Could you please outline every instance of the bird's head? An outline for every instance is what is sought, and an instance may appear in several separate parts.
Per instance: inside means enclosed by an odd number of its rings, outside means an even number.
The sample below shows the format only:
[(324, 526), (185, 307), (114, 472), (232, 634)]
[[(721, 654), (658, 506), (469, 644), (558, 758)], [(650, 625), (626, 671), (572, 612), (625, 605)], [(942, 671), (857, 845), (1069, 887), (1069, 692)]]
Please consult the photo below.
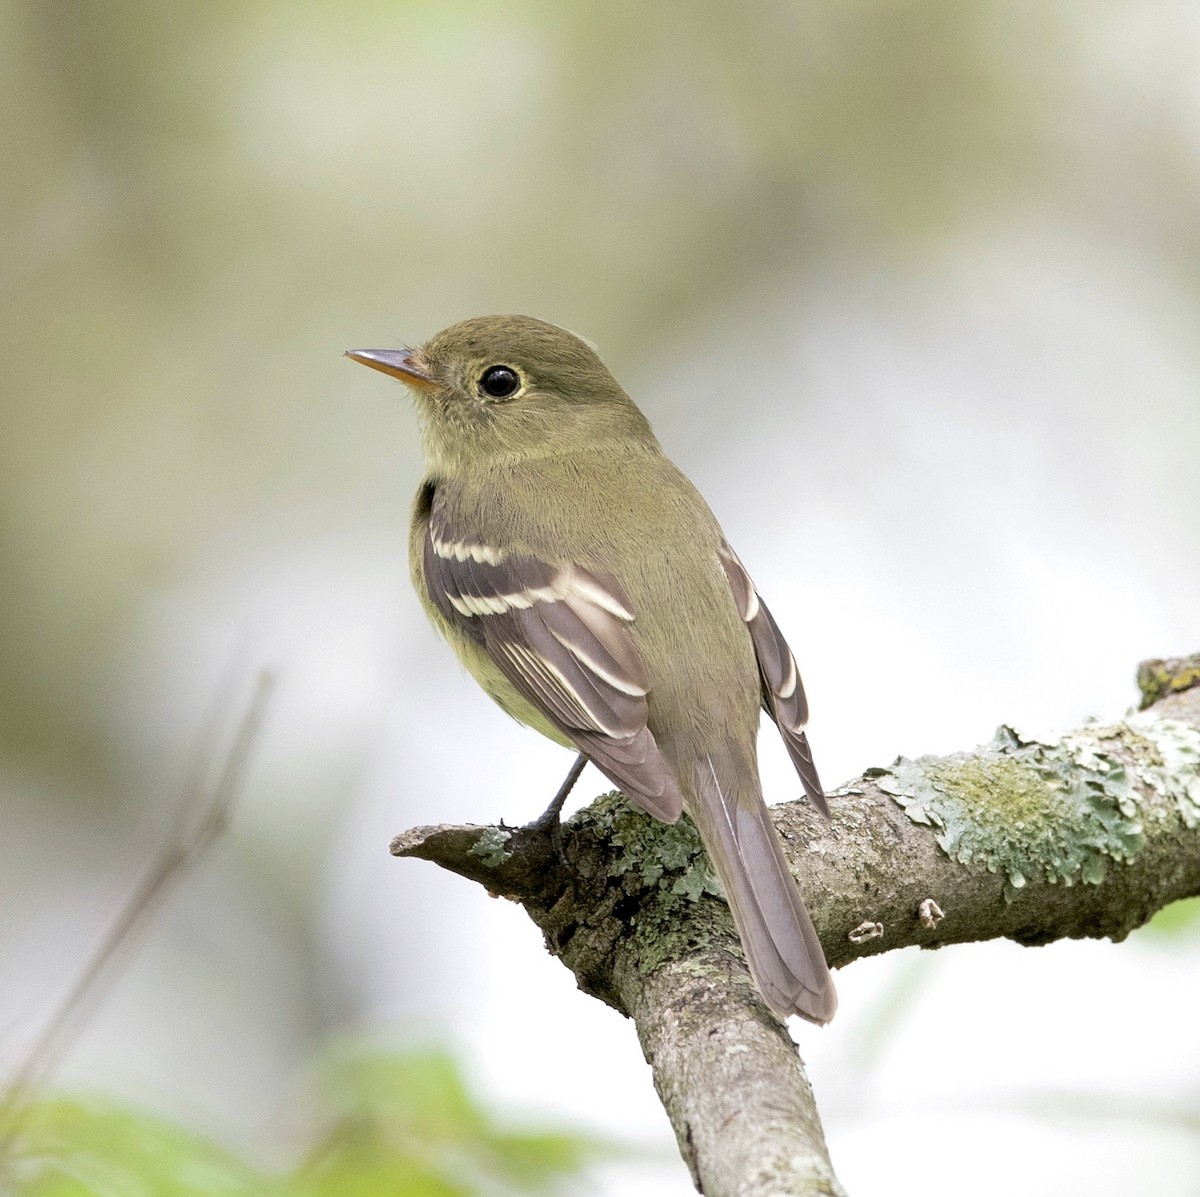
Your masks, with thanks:
[(423, 442), (431, 470), (451, 473), (464, 465), (482, 461), (495, 462), (561, 453), (582, 452), (601, 442), (652, 437), (649, 425), (587, 342), (559, 326), (523, 315), (477, 317), (450, 326), (416, 349), (347, 351), (347, 357), (397, 378), (410, 387), (422, 418)]

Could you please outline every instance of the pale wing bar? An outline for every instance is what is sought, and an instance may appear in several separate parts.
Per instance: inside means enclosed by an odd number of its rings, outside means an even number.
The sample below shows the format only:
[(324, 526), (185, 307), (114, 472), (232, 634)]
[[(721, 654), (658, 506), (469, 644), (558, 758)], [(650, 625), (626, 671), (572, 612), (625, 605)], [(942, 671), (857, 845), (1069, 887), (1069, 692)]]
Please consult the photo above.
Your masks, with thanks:
[(738, 557), (726, 543), (717, 551), (730, 585), (739, 613), (748, 626), (759, 667), (763, 691), (763, 707), (775, 722), (810, 801), (828, 818), (829, 810), (804, 729), (808, 718), (808, 706), (794, 657), (778, 626), (760, 597)]
[(647, 725), (648, 682), (642, 661), (627, 627), (634, 617), (630, 602), (618, 582), (608, 574), (579, 567), (554, 567), (530, 555), (512, 552), (455, 535), (436, 502), (423, 552), (426, 583), (438, 610), (484, 648), (519, 692), (567, 736), (638, 805), (657, 818), (673, 823), (682, 811), (682, 795)]

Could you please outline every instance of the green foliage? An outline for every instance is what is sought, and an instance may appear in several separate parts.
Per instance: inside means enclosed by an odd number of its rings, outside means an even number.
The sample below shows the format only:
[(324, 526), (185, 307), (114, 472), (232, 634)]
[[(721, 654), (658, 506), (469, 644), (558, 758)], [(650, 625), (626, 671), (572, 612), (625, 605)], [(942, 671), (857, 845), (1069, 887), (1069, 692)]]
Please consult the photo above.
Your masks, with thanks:
[(1144, 927), (1139, 929), (1139, 934), (1157, 938), (1174, 940), (1185, 938), (1193, 938), (1200, 935), (1200, 896), (1173, 902), (1156, 913)]
[(507, 1194), (551, 1194), (563, 1191), (589, 1164), (610, 1150), (576, 1134), (506, 1129), (469, 1094), (454, 1058), (443, 1052), (371, 1053), (350, 1050), (339, 1053), (324, 1069), (317, 1090), (321, 1130), (305, 1160), (290, 1173), (268, 1176), (201, 1136), (155, 1116), (104, 1100), (52, 1098), (34, 1104), (10, 1155), (10, 1176), (0, 1178), (0, 1188), (16, 1197), (447, 1197)]
[(199, 1135), (147, 1113), (124, 1108), (106, 1100), (54, 1098), (36, 1103), (12, 1152), (12, 1191), (20, 1197), (251, 1197), (272, 1191), (272, 1185), (230, 1154)]
[(288, 1193), (306, 1197), (341, 1197), (385, 1193), (456, 1197), (485, 1192), (552, 1193), (597, 1154), (597, 1145), (567, 1134), (518, 1132), (501, 1128), (469, 1095), (454, 1060), (442, 1051), (405, 1055), (345, 1055), (328, 1066), (323, 1089), (331, 1117), (329, 1130), (300, 1171)]

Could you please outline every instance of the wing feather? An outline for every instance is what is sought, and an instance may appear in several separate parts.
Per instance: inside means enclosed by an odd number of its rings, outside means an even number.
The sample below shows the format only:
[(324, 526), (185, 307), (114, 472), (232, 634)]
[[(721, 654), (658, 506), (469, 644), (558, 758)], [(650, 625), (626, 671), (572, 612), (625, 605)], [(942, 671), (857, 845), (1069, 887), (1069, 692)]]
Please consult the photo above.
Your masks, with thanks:
[(423, 549), (424, 578), (432, 600), (442, 616), (484, 649), (518, 692), (594, 761), (635, 803), (656, 817), (672, 823), (682, 811), (682, 794), (647, 725), (648, 681), (644, 664), (628, 626), (635, 620), (631, 601), (616, 579), (601, 569), (552, 565), (533, 555), (465, 536), (456, 528), (436, 493)]
[(764, 708), (776, 724), (808, 797), (822, 814), (829, 818), (828, 805), (815, 767), (805, 731), (808, 715), (808, 705), (794, 656), (769, 610), (762, 601), (738, 557), (726, 543), (718, 551), (738, 609), (749, 630), (758, 664), (762, 683)]

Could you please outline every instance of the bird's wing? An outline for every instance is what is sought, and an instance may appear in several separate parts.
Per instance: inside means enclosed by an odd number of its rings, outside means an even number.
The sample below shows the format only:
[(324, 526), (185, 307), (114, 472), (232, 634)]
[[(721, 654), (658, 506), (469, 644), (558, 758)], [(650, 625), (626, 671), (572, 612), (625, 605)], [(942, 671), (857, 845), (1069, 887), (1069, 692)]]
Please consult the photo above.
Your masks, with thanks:
[(616, 579), (600, 569), (551, 565), (533, 555), (482, 542), (455, 525), (443, 507), (435, 502), (423, 548), (424, 576), (431, 598), (446, 620), (462, 629), (484, 649), (516, 690), (574, 743), (639, 806), (662, 821), (675, 822), (682, 810), (682, 794), (647, 724), (648, 682), (643, 661), (628, 628), (635, 616), (629, 599)]
[(804, 730), (808, 716), (808, 706), (794, 657), (778, 626), (757, 592), (743, 565), (728, 544), (723, 543), (718, 552), (741, 616), (748, 626), (759, 668), (763, 692), (763, 707), (776, 723), (809, 800), (828, 818), (829, 810)]

